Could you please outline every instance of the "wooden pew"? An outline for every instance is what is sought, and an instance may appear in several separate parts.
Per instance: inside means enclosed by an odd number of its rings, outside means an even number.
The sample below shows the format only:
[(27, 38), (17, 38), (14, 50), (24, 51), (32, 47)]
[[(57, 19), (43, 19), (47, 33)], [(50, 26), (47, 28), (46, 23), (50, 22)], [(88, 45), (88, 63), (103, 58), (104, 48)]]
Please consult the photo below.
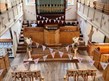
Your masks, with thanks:
[(87, 51), (89, 55), (89, 56), (93, 56), (95, 54), (93, 52), (95, 48), (101, 47), (100, 48), (109, 46), (109, 43), (93, 43), (89, 41), (88, 40)]
[(65, 62), (72, 62), (76, 64), (79, 62), (78, 59), (73, 59), (72, 57), (72, 60), (69, 60), (69, 58), (67, 54), (64, 54), (62, 58), (58, 55), (60, 54), (55, 54), (54, 58), (50, 55), (52, 54), (49, 54), (46, 60), (46, 61), (43, 60), (43, 58), (44, 54), (33, 54), (32, 57), (34, 59), (40, 58), (39, 62), (53, 62), (59, 61), (60, 63), (60, 61)]
[(103, 77), (105, 81), (109, 81), (109, 64), (103, 72)]
[(41, 27), (34, 28), (32, 27), (26, 27), (25, 29), (24, 27), (23, 35), (24, 33), (24, 37), (31, 37), (33, 41), (37, 42), (41, 44), (45, 43), (44, 42), (44, 33), (43, 35), (44, 29)]
[(80, 33), (80, 31), (78, 27), (76, 26), (66, 26), (64, 27), (60, 27), (60, 43), (63, 44), (69, 44), (73, 43), (72, 38), (75, 37), (79, 37)]
[[(105, 46), (103, 47), (99, 47), (96, 49), (95, 49), (93, 53), (94, 53), (93, 60), (95, 61), (94, 65), (96, 66), (96, 69), (97, 67), (100, 71), (101, 69), (100, 61), (101, 63), (103, 59), (102, 58), (103, 55), (105, 54), (109, 54), (109, 46)], [(104, 59), (105, 59), (105, 58), (104, 57)]]
[(12, 77), (14, 81), (36, 81), (34, 80), (44, 81), (44, 77), (43, 79), (40, 73), (40, 71), (27, 71), (19, 72), (21, 71), (17, 72), (12, 72)]
[(64, 81), (69, 81), (69, 78), (72, 77), (74, 78), (74, 81), (79, 81), (78, 77), (79, 79), (80, 75), (84, 80), (84, 81), (88, 81), (88, 77), (91, 76), (93, 77), (93, 81), (95, 81), (96, 74), (96, 70), (67, 70), (67, 73), (64, 77)]

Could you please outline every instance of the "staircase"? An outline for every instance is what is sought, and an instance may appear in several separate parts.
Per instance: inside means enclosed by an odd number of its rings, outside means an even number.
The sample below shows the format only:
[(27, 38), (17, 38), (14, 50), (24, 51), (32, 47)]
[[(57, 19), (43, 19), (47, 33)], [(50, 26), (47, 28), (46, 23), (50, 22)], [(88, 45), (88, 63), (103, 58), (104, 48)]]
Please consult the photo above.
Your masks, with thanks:
[(25, 54), (26, 52), (26, 46), (24, 42), (24, 37), (23, 32), (24, 28), (22, 28), (21, 31), (19, 41), (17, 49), (17, 54)]

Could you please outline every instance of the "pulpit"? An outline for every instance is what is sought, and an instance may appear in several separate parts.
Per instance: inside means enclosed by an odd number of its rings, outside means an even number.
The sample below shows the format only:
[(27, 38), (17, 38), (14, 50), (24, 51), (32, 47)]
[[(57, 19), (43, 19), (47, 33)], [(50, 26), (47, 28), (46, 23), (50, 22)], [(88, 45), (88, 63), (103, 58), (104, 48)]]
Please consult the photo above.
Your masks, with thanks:
[(72, 43), (72, 38), (75, 37), (79, 37), (80, 33), (79, 28), (76, 26), (64, 26), (62, 27), (57, 24), (47, 24), (43, 27), (45, 28), (39, 27), (34, 28), (32, 27), (25, 27), (24, 30), (23, 35), (24, 33), (24, 37), (31, 37), (33, 41), (43, 45), (51, 46), (49, 45), (56, 46), (68, 45)]
[(44, 34), (44, 40), (45, 44), (49, 46), (54, 45), (59, 45), (59, 35), (60, 29), (59, 31), (58, 25), (54, 24), (52, 25), (45, 25)]

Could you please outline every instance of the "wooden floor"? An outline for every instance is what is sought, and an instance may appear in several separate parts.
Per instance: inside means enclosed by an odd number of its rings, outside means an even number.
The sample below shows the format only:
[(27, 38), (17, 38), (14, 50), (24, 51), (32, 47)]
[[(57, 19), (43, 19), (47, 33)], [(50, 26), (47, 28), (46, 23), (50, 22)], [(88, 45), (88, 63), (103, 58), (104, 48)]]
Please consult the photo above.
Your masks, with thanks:
[[(31, 68), (29, 69), (35, 70), (39, 70), (41, 71), (41, 75), (44, 77), (44, 81), (64, 81), (64, 80), (63, 78), (66, 73), (66, 70), (71, 69), (77, 69), (74, 63), (68, 62), (70, 63), (60, 62), (45, 62), (41, 63), (36, 64), (38, 65), (32, 64), (31, 63)], [(89, 58), (90, 59), (86, 52), (82, 52), (81, 50), (81, 54), (77, 55), (80, 57), (84, 58), (84, 62), (83, 60), (82, 63), (78, 63), (79, 67), (79, 69), (96, 69), (95, 67), (90, 65), (88, 62)], [(16, 57), (11, 64), (11, 66), (19, 65), (18, 66), (17, 71), (18, 69), (23, 70), (22, 68), (24, 68), (23, 65), (23, 61), (26, 57), (27, 59), (26, 55), (17, 55)], [(4, 80), (2, 81), (13, 81), (11, 75), (12, 69), (10, 68), (8, 72), (4, 78)], [(98, 71), (97, 72), (96, 81), (103, 81), (102, 77), (102, 73)], [(79, 81), (83, 81), (83, 79), (81, 78), (79, 78)], [(73, 78), (70, 78), (70, 81), (74, 81)], [(93, 81), (91, 77), (90, 77), (89, 81)]]

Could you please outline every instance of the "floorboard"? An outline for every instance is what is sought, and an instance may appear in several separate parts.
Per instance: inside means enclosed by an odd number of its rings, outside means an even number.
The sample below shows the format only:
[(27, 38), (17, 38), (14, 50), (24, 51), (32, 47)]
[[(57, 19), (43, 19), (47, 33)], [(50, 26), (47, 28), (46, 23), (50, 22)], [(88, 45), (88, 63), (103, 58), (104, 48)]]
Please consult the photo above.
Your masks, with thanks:
[[(74, 63), (68, 62), (69, 63), (63, 62), (41, 62), (43, 63), (39, 63), (35, 65), (36, 64), (31, 64), (30, 70), (39, 70), (41, 71), (41, 75), (44, 77), (44, 81), (64, 81), (64, 75), (66, 74), (66, 70), (71, 69), (77, 69)], [(78, 57), (81, 57), (85, 59), (81, 62), (83, 63), (78, 63), (79, 67), (79, 69), (97, 69), (93, 66), (89, 65), (88, 60), (89, 60), (89, 56), (87, 56), (87, 52), (86, 51), (84, 52), (78, 52), (81, 54), (78, 54)], [(23, 66), (23, 61), (26, 57), (27, 59), (27, 56), (23, 54), (23, 55), (18, 54), (14, 60), (12, 61), (11, 66), (16, 66), (17, 64), (18, 68), (17, 66), (17, 70), (21, 69), (19, 70), (25, 70), (22, 68), (26, 68)], [(11, 75), (12, 69), (10, 68), (7, 73), (3, 80), (4, 81), (13, 81)], [(102, 74), (101, 72), (97, 71), (96, 81), (103, 81)], [(83, 81), (84, 80), (80, 77), (79, 76), (79, 81)], [(73, 78), (70, 78), (69, 81), (73, 81)], [(89, 81), (93, 81), (91, 77), (90, 77)]]

